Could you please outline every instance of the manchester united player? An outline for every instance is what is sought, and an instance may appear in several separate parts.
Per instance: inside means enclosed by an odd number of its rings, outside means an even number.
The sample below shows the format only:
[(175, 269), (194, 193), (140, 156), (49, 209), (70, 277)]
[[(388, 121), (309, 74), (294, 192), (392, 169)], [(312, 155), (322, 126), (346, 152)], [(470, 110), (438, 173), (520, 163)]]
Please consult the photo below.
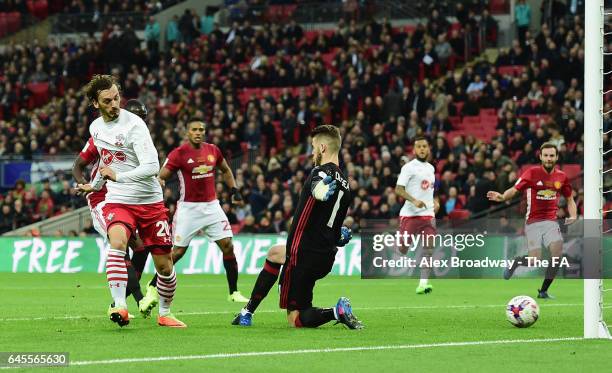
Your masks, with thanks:
[[(198, 231), (203, 230), (210, 240), (215, 242), (223, 252), (223, 262), (226, 273), (229, 290), (228, 301), (244, 302), (249, 301), (237, 290), (238, 268), (232, 240), (233, 234), (229, 221), (221, 207), (215, 191), (215, 171), (219, 169), (226, 184), (232, 190), (232, 203), (242, 204), (242, 198), (236, 187), (235, 180), (232, 171), (220, 150), (216, 145), (203, 142), (205, 131), (205, 124), (201, 119), (193, 118), (188, 120), (187, 127), (187, 142), (170, 152), (160, 172), (159, 177), (164, 184), (176, 171), (178, 175), (180, 187), (180, 198), (178, 202), (172, 225), (173, 235), (173, 246), (172, 256), (174, 264), (183, 257), (191, 241)], [(143, 302), (145, 303), (154, 298), (154, 288), (157, 278), (154, 276)]]
[[(248, 326), (252, 326), (252, 318), (256, 310), (267, 295), (277, 279), (281, 268), (285, 264), (286, 254), (286, 244), (275, 244), (268, 250), (264, 266), (260, 272), (253, 288), (250, 299), (243, 309), (236, 315), (232, 322), (232, 325)], [(344, 225), (341, 229), (340, 238), (336, 245), (343, 248), (352, 238), (352, 231)]]
[[(507, 190), (502, 194), (495, 191), (488, 191), (487, 196), (491, 201), (502, 202), (512, 199), (517, 193), (525, 191), (527, 204), (525, 231), (528, 244), (528, 252), (530, 257), (541, 258), (541, 247), (545, 246), (549, 249), (551, 257), (542, 286), (538, 291), (538, 298), (552, 298), (547, 292), (556, 274), (563, 247), (563, 238), (557, 220), (557, 214), (558, 202), (560, 194), (566, 198), (570, 217), (566, 219), (565, 224), (572, 224), (577, 219), (577, 207), (572, 194), (572, 188), (565, 173), (555, 168), (558, 157), (558, 149), (552, 143), (544, 143), (540, 148), (540, 154), (541, 166), (535, 166), (528, 169), (520, 176), (515, 185)], [(513, 266), (504, 272), (504, 279), (510, 279), (517, 267), (521, 265), (528, 266), (527, 256), (516, 257)]]
[(335, 307), (327, 308), (312, 307), (313, 291), (316, 281), (323, 278), (331, 271), (335, 259), (337, 241), (351, 200), (349, 183), (339, 168), (338, 154), (341, 144), (341, 137), (337, 128), (331, 125), (320, 125), (311, 132), (314, 163), (315, 167), (303, 185), (287, 240), (286, 261), (281, 274), (281, 284), (280, 307), (287, 310), (287, 319), (290, 325), (296, 327), (317, 327), (334, 320), (352, 329), (361, 329), (363, 326), (352, 313), (352, 308), (348, 299), (341, 296)]
[[(423, 234), (423, 238), (436, 233), (435, 224), (435, 212), (438, 207), (434, 199), (435, 168), (427, 161), (430, 154), (429, 141), (424, 137), (420, 136), (415, 138), (413, 150), (415, 158), (403, 166), (400, 172), (395, 189), (396, 194), (406, 200), (400, 212), (400, 231), (416, 235)], [(416, 294), (426, 294), (432, 292), (433, 287), (428, 281), (431, 269), (423, 266), (420, 270), (420, 282), (416, 289)], [(431, 257), (434, 246), (432, 240), (425, 239), (423, 246), (423, 257)], [(407, 248), (401, 248), (402, 253), (406, 253)]]
[(159, 171), (158, 155), (146, 125), (140, 117), (119, 107), (120, 99), (119, 88), (113, 77), (106, 75), (95, 75), (86, 87), (86, 95), (94, 107), (99, 110), (101, 116), (92, 122), (89, 129), (95, 145), (99, 150), (103, 164), (98, 175), (91, 185), (78, 185), (81, 191), (87, 192), (100, 189), (102, 185), (98, 181), (103, 178), (107, 185), (106, 204), (102, 209), (110, 245), (106, 267), (107, 278), (115, 306), (111, 311), (110, 320), (123, 327), (129, 323), (126, 300), (127, 273), (124, 258), (130, 237), (138, 230), (145, 248), (151, 252), (159, 280), (157, 285), (160, 298), (158, 324), (162, 326), (182, 328), (187, 326), (171, 314), (170, 307), (176, 288), (176, 277), (171, 255), (171, 241), (170, 230), (167, 220), (167, 210), (164, 205), (161, 187), (156, 177)]
[[(126, 296), (132, 295), (138, 305), (143, 297), (139, 282), (147, 257), (147, 253), (139, 237), (133, 236), (128, 245), (132, 248), (133, 254), (132, 258), (126, 253), (125, 259), (128, 276), (128, 280), (126, 292)], [(98, 170), (99, 165), (98, 161), (100, 156), (93, 142), (93, 138), (91, 136), (73, 164), (72, 173), (78, 184), (86, 184), (87, 182), (84, 177), (84, 172), (87, 166), (93, 165), (90, 177), (90, 181), (94, 179)], [(103, 238), (107, 242), (106, 226), (102, 214), (102, 209), (105, 204), (106, 186), (103, 186), (101, 190), (92, 192), (86, 195), (86, 197), (92, 218), (92, 223), (94, 228)], [(144, 120), (148, 114), (146, 108), (139, 100), (129, 100), (126, 104), (125, 109), (139, 116)], [(140, 309), (141, 313), (145, 318), (150, 316), (151, 309)], [(109, 308), (109, 312), (114, 306), (114, 302)]]

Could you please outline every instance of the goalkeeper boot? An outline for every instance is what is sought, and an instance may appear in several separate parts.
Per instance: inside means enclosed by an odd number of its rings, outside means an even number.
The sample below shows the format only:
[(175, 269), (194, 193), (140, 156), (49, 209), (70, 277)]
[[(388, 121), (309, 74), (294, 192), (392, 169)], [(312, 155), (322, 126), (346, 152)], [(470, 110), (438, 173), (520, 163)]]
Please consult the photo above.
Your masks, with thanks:
[(249, 298), (244, 297), (239, 291), (234, 291), (233, 293), (228, 296), (228, 301), (233, 302), (240, 302), (245, 303), (249, 301)]
[(169, 327), (174, 328), (186, 328), (187, 326), (186, 324), (179, 320), (171, 313), (170, 313), (166, 315), (159, 315), (158, 318), (158, 325), (161, 326)]
[(251, 326), (252, 324), (252, 318), (253, 314), (245, 309), (242, 309), (240, 313), (236, 315), (236, 316), (232, 322), (232, 325), (247, 326)]
[(146, 295), (140, 300), (139, 305), (139, 310), (143, 318), (150, 318), (152, 309), (156, 307), (158, 303), (158, 295), (157, 290), (154, 286), (148, 285)]
[(538, 289), (538, 294), (537, 298), (542, 299), (555, 299), (555, 297), (547, 293), (549, 292), (545, 291), (541, 291), (543, 290)]
[(418, 284), (420, 285), (416, 288), (416, 294), (427, 294), (432, 292), (433, 291), (433, 287), (432, 285), (428, 283), (429, 284), (423, 285)]
[(352, 312), (352, 308), (349, 299), (345, 297), (340, 297), (335, 308), (335, 312), (338, 320), (335, 324), (341, 323), (345, 325), (350, 329), (363, 329), (363, 325), (355, 316)]
[(110, 319), (110, 320), (116, 323), (121, 327), (125, 326), (129, 324), (129, 314), (126, 308), (116, 307), (109, 307), (108, 311), (108, 315)]

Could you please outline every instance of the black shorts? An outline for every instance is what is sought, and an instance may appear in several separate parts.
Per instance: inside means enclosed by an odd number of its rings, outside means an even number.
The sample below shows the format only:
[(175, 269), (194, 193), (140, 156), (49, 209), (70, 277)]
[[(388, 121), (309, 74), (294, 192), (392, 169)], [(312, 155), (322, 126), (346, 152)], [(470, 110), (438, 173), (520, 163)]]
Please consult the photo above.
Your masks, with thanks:
[(280, 300), (279, 304), (281, 309), (294, 310), (302, 310), (312, 307), (313, 291), (316, 281), (325, 277), (332, 269), (335, 259), (335, 253), (328, 253), (324, 254), (308, 252), (298, 254), (298, 258), (293, 265), (288, 257), (283, 269), (279, 281), (281, 289)]

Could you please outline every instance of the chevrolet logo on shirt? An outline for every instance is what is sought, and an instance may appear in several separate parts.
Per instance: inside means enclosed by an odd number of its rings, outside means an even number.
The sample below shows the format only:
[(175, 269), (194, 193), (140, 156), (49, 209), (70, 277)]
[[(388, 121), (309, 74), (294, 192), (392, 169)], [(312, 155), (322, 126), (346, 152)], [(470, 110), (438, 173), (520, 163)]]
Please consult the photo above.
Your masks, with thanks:
[(202, 165), (192, 169), (192, 173), (195, 174), (201, 174), (199, 175), (208, 174), (213, 168), (214, 167), (207, 165)]
[(557, 193), (556, 191), (547, 189), (545, 190), (541, 190), (537, 192), (536, 197), (537, 199), (544, 200), (552, 200), (556, 199)]

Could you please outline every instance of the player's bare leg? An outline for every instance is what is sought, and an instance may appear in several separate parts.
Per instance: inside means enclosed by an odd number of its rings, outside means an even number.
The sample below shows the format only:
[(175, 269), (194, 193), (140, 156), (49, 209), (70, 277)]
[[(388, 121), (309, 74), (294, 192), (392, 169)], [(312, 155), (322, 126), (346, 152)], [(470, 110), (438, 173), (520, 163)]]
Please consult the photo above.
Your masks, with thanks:
[(268, 251), (266, 258), (265, 264), (258, 277), (252, 291), (251, 296), (247, 304), (235, 318), (232, 323), (233, 325), (250, 326), (252, 322), (252, 316), (260, 304), (267, 295), (276, 282), (278, 278), (281, 266), (284, 264), (286, 256), (286, 246), (282, 243), (271, 247)]
[(158, 325), (163, 326), (178, 328), (185, 328), (186, 324), (177, 319), (170, 311), (170, 307), (173, 299), (176, 288), (176, 276), (172, 259), (172, 254), (169, 252), (165, 254), (153, 254), (153, 259), (157, 274), (157, 290), (160, 300), (159, 305)]
[(113, 224), (107, 231), (110, 247), (106, 264), (106, 273), (109, 286), (114, 303), (114, 307), (109, 310), (109, 316), (111, 320), (121, 326), (129, 325), (129, 318), (126, 301), (126, 291), (128, 279), (128, 275), (126, 265), (124, 259), (130, 234), (129, 229), (122, 224)]
[(550, 244), (549, 247), (551, 259), (545, 273), (545, 278), (543, 281), (542, 287), (538, 290), (538, 298), (547, 299), (554, 298), (548, 294), (548, 289), (553, 281), (557, 273), (560, 264), (560, 260), (563, 254), (562, 252), (563, 248), (563, 241), (557, 241)]
[(238, 273), (238, 266), (234, 251), (233, 241), (231, 237), (228, 237), (215, 241), (216, 243), (223, 253), (223, 263), (226, 273), (229, 290), (228, 300), (236, 302), (246, 302), (249, 300), (241, 294), (237, 289)]

